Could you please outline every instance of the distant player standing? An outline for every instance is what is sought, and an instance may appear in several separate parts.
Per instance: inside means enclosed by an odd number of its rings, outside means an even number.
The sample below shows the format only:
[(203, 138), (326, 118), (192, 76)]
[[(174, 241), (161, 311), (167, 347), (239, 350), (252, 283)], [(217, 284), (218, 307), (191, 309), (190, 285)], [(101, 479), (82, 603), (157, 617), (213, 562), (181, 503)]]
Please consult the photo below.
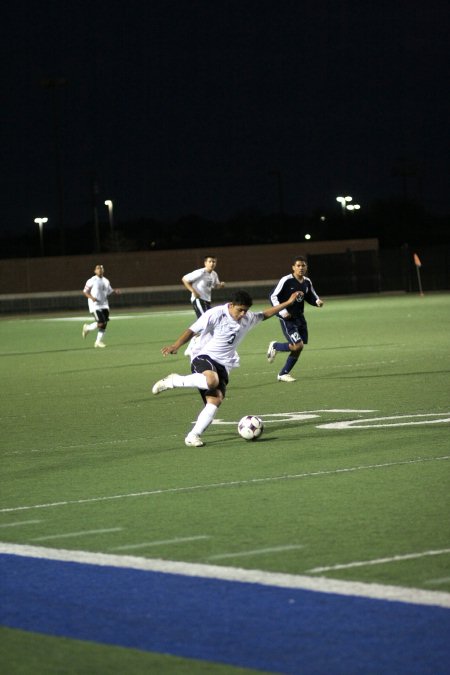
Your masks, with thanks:
[(95, 321), (90, 324), (84, 324), (82, 330), (82, 336), (84, 340), (90, 331), (98, 330), (94, 348), (105, 348), (106, 346), (103, 341), (103, 337), (106, 330), (109, 319), (109, 305), (108, 298), (112, 293), (121, 294), (118, 289), (114, 290), (111, 286), (110, 282), (104, 275), (104, 267), (98, 263), (94, 270), (95, 274), (86, 283), (83, 292), (84, 296), (88, 299), (89, 312), (94, 315)]
[(271, 293), (270, 300), (273, 306), (281, 305), (295, 290), (300, 292), (296, 301), (287, 309), (283, 309), (279, 312), (278, 316), (283, 334), (287, 342), (280, 342), (274, 341), (270, 342), (267, 353), (269, 363), (273, 362), (278, 352), (288, 352), (288, 357), (277, 377), (278, 381), (289, 382), (296, 381), (290, 373), (296, 364), (304, 347), (308, 342), (308, 331), (307, 324), (304, 314), (304, 300), (313, 306), (322, 307), (324, 303), (316, 293), (310, 279), (306, 277), (307, 267), (306, 259), (302, 256), (297, 256), (292, 266), (292, 273), (282, 277)]
[[(208, 254), (204, 259), (204, 267), (195, 270), (183, 276), (181, 280), (186, 289), (191, 293), (190, 300), (197, 318), (211, 308), (211, 304), (212, 290), (216, 288), (223, 288), (226, 284), (220, 281), (218, 274), (215, 270), (217, 263), (216, 257)], [(190, 355), (191, 344), (185, 351), (185, 355)]]

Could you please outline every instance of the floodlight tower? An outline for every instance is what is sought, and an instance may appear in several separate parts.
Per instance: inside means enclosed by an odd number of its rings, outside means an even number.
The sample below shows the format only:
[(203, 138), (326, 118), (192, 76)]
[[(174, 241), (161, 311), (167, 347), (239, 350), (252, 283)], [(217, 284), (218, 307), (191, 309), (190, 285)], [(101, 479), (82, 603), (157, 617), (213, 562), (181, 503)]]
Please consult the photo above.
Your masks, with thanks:
[(110, 227), (110, 232), (112, 236), (114, 229), (113, 206), (113, 201), (111, 200), (105, 200), (104, 203), (108, 208), (109, 223)]
[(65, 225), (64, 202), (64, 185), (62, 163), (61, 124), (61, 115), (57, 92), (67, 85), (67, 80), (63, 77), (55, 77), (53, 78), (45, 78), (41, 80), (41, 86), (50, 92), (53, 111), (53, 124), (54, 146), (55, 163), (57, 198), (58, 204), (58, 218), (59, 222), (61, 254), (65, 255)]
[(348, 203), (352, 201), (352, 197), (350, 196), (339, 196), (335, 199), (341, 204), (343, 216), (344, 215), (345, 217), (345, 213), (348, 208)]
[(43, 229), (43, 225), (48, 222), (48, 218), (46, 217), (38, 217), (34, 219), (34, 222), (38, 224), (39, 228), (40, 238), (40, 250), (41, 256), (44, 256), (44, 250)]

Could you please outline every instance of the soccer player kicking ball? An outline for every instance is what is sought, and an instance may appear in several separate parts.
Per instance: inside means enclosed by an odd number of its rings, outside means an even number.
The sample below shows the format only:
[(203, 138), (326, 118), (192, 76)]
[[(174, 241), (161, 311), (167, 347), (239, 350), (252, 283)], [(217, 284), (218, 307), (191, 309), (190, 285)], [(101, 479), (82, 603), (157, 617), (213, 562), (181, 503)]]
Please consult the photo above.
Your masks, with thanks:
[(240, 290), (236, 292), (229, 303), (215, 307), (205, 312), (187, 329), (183, 332), (173, 344), (162, 348), (161, 352), (165, 356), (174, 354), (196, 334), (201, 334), (191, 352), (191, 375), (171, 374), (155, 383), (152, 389), (153, 394), (158, 394), (169, 389), (185, 387), (197, 388), (200, 392), (204, 405), (192, 429), (185, 438), (185, 445), (199, 447), (204, 445), (201, 436), (214, 419), (218, 409), (225, 397), (229, 373), (232, 368), (239, 366), (239, 358), (236, 349), (247, 333), (261, 322), (273, 316), (296, 301), (299, 295), (296, 290), (285, 302), (260, 312), (249, 311), (253, 303), (251, 296), (245, 291)]

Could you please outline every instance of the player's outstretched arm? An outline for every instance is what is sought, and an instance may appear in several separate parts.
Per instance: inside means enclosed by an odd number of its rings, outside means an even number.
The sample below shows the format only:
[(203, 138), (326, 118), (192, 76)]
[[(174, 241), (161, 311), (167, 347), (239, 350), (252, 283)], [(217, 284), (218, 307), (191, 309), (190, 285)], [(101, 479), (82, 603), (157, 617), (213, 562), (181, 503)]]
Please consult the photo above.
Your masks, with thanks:
[(263, 311), (264, 319), (265, 320), (277, 314), (284, 309), (293, 303), (302, 292), (298, 291), (293, 293), (287, 301), (271, 307)]
[(161, 353), (165, 356), (172, 354), (176, 354), (179, 348), (185, 344), (191, 339), (194, 334), (190, 329), (186, 329), (173, 344), (162, 348)]

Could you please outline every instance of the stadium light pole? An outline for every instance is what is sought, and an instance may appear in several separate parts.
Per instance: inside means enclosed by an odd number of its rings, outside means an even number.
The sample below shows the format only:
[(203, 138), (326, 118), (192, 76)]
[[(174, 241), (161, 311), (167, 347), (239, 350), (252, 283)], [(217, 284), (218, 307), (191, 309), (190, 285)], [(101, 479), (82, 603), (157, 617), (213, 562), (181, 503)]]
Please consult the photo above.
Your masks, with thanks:
[(111, 200), (105, 200), (104, 204), (108, 207), (109, 222), (111, 235), (112, 235), (114, 230), (113, 209), (113, 201)]
[(44, 250), (43, 229), (43, 225), (48, 222), (48, 218), (46, 217), (39, 217), (34, 219), (34, 222), (38, 224), (39, 228), (40, 238), (40, 250), (41, 256), (44, 256)]
[(52, 78), (46, 78), (41, 80), (41, 86), (50, 92), (53, 111), (53, 126), (56, 185), (57, 196), (61, 254), (65, 254), (66, 239), (65, 228), (65, 203), (64, 205), (65, 194), (63, 172), (63, 153), (61, 133), (61, 112), (57, 92), (62, 88), (66, 86), (68, 82), (66, 78), (62, 77), (56, 77)]
[(344, 215), (345, 216), (346, 211), (348, 208), (348, 203), (352, 201), (352, 197), (350, 196), (339, 196), (335, 199), (341, 204), (343, 216)]

